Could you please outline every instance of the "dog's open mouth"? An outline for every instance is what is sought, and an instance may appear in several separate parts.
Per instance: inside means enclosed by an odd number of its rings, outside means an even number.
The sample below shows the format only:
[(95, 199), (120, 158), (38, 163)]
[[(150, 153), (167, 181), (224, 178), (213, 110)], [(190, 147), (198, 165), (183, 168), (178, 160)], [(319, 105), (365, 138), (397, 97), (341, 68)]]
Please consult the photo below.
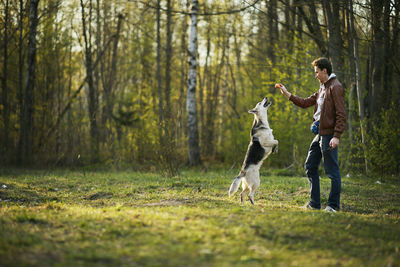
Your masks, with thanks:
[(267, 99), (269, 98), (265, 97), (264, 100), (264, 105), (262, 106), (266, 107), (272, 104), (272, 102)]

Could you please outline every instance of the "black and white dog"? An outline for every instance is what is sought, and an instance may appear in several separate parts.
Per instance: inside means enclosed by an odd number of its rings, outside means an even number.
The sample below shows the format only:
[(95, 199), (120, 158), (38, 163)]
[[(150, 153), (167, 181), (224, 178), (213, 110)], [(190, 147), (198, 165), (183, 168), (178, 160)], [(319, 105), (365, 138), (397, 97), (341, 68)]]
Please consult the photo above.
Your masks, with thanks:
[(229, 190), (229, 196), (233, 195), (238, 189), (241, 182), (243, 190), (240, 194), (241, 202), (243, 202), (243, 194), (249, 190), (248, 198), (254, 206), (254, 195), (260, 184), (260, 179), (259, 170), (264, 160), (273, 152), (277, 152), (278, 146), (278, 141), (273, 138), (272, 129), (270, 129), (267, 117), (267, 111), (271, 103), (268, 98), (264, 98), (261, 102), (257, 103), (254, 109), (247, 111), (254, 114), (254, 120), (250, 135), (251, 140), (239, 175), (233, 180)]

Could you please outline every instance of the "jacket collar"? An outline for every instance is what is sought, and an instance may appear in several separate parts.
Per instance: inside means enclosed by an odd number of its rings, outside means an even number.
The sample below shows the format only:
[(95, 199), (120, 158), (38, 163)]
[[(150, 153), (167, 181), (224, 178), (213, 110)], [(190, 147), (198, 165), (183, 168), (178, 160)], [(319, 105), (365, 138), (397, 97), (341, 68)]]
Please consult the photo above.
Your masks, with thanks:
[(328, 82), (327, 80), (324, 84), (325, 88), (328, 87), (326, 85), (332, 81), (330, 80), (332, 80), (337, 77), (336, 76), (334, 73), (330, 73), (332, 74), (328, 77)]

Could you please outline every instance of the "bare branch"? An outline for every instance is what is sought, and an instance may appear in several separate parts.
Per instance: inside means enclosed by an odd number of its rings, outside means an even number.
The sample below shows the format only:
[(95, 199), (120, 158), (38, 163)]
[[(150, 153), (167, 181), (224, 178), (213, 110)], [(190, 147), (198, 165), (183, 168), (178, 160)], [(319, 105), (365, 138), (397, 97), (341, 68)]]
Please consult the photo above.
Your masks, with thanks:
[[(256, 0), (251, 4), (249, 4), (249, 5), (242, 8), (234, 9), (228, 9), (223, 11), (213, 12), (209, 12), (197, 13), (198, 16), (210, 16), (227, 14), (231, 14), (238, 13), (244, 11), (249, 8), (255, 6), (261, 0)], [(142, 1), (136, 1), (138, 2), (139, 2), (150, 8), (155, 9), (159, 9), (159, 10), (167, 12), (168, 11), (172, 13), (188, 15), (191, 15), (191, 13), (186, 11), (180, 10), (170, 10), (160, 7), (154, 6), (147, 2)], [(131, 0), (129, 1), (134, 1), (136, 2), (135, 0)], [(247, 4), (247, 1), (243, 1), (246, 2)]]

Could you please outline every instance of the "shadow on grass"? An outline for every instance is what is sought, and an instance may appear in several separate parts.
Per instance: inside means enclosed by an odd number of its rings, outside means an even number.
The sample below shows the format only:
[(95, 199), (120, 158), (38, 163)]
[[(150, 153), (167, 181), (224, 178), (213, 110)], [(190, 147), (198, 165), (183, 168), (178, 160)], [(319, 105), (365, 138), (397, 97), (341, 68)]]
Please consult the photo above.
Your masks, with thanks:
[(38, 192), (34, 189), (27, 189), (17, 185), (18, 184), (6, 184), (7, 188), (0, 188), (0, 200), (3, 202), (9, 202), (21, 204), (33, 204), (44, 203), (50, 201), (56, 201), (59, 199), (56, 197), (48, 196), (46, 191), (42, 192)]
[(165, 207), (172, 206), (195, 206), (202, 205), (206, 204), (214, 207), (218, 207), (225, 206), (229, 203), (232, 203), (226, 199), (221, 198), (215, 198), (204, 196), (200, 196), (198, 197), (182, 198), (170, 199), (166, 199), (153, 202), (131, 203), (130, 203), (125, 206), (142, 207), (152, 207), (167, 206)]

